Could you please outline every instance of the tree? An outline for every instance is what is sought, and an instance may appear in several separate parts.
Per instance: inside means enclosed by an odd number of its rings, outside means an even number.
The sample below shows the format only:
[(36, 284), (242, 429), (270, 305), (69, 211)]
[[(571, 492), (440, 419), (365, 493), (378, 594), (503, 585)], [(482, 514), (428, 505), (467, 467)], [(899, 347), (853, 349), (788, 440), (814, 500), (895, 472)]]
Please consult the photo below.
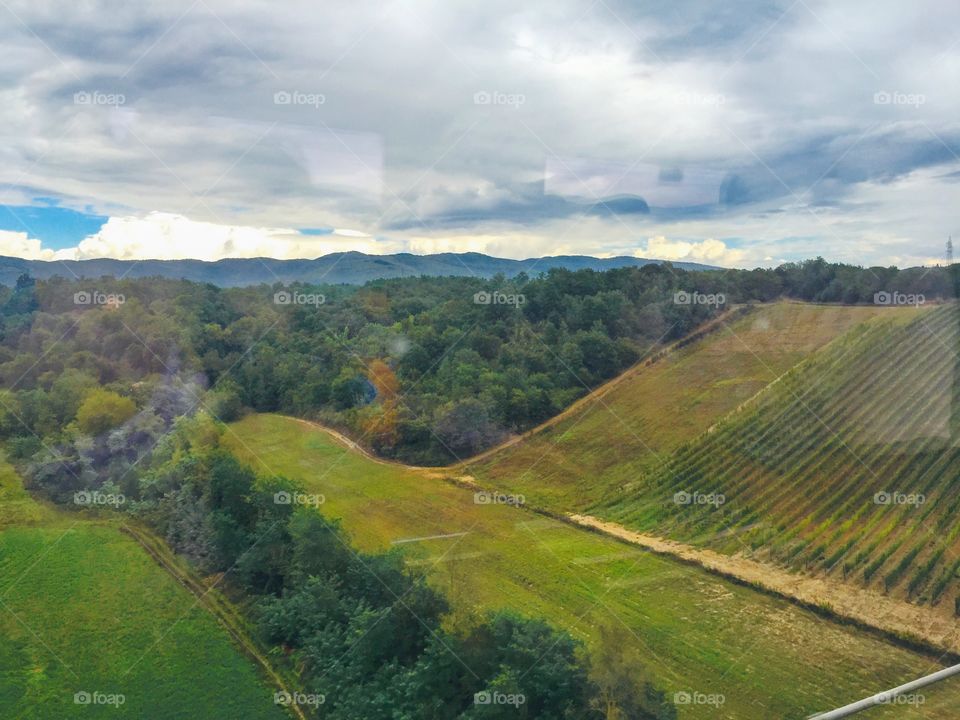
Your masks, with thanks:
[(371, 416), (366, 420), (364, 428), (365, 434), (373, 436), (375, 448), (388, 449), (395, 447), (398, 437), (397, 426), (399, 415), (398, 409), (399, 395), (399, 382), (394, 372), (384, 361), (377, 359), (370, 363), (368, 370), (368, 380), (375, 389), (378, 408), (372, 410)]
[(240, 417), (243, 407), (240, 389), (234, 381), (229, 380), (209, 393), (206, 406), (210, 413), (217, 419), (225, 423), (233, 422)]
[(492, 422), (483, 403), (474, 399), (469, 399), (457, 404), (443, 415), (436, 424), (435, 431), (449, 451), (459, 458), (473, 455), (497, 442), (503, 436), (503, 432)]
[(15, 288), (13, 292), (2, 310), (2, 314), (6, 316), (25, 315), (36, 311), (39, 306), (36, 296), (36, 280), (26, 274), (21, 274), (17, 279)]
[(122, 424), (136, 413), (136, 406), (133, 401), (114, 392), (103, 388), (97, 388), (88, 393), (77, 411), (77, 425), (84, 434), (98, 436)]
[(54, 382), (48, 396), (48, 400), (53, 414), (61, 426), (67, 425), (74, 419), (83, 400), (97, 385), (96, 380), (87, 373), (73, 368), (67, 368)]
[[(458, 654), (466, 665), (479, 675), (479, 683), (474, 692), (492, 692), (524, 697), (521, 716), (541, 720), (560, 720), (601, 717), (589, 705), (594, 688), (578, 655), (583, 647), (566, 633), (555, 629), (540, 620), (527, 618), (505, 611), (494, 615), (463, 640)], [(502, 718), (506, 705), (476, 704), (462, 714), (462, 718)]]
[(676, 716), (676, 707), (646, 678), (642, 659), (636, 651), (622, 641), (621, 632), (606, 625), (600, 625), (600, 639), (591, 651), (590, 676), (597, 687), (597, 693), (593, 703), (605, 720), (673, 720)]

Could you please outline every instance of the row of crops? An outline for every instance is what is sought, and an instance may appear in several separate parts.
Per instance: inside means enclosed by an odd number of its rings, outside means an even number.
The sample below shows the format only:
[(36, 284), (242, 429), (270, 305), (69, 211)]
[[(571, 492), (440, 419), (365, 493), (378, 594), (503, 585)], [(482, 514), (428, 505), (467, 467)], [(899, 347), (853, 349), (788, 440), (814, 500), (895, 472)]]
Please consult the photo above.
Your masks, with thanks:
[(737, 551), (793, 569), (840, 577), (923, 603), (936, 603), (955, 587), (960, 569), (960, 445), (958, 433), (960, 314), (956, 305), (945, 305), (912, 315), (911, 320), (891, 315), (860, 325), (790, 371), (748, 404), (669, 457), (629, 494), (601, 508), (604, 514), (628, 525), (732, 553)]

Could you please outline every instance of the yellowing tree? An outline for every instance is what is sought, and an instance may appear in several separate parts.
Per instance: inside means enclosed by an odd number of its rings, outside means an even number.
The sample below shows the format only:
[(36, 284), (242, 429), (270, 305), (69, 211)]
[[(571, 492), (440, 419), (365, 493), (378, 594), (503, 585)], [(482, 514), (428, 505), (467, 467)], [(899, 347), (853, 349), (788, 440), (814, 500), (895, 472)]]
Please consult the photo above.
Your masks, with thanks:
[(380, 447), (393, 447), (397, 441), (399, 382), (394, 372), (384, 361), (378, 359), (372, 361), (368, 367), (368, 379), (376, 390), (376, 399), (381, 411), (366, 422), (364, 428), (367, 433), (373, 436)]
[(399, 390), (399, 382), (394, 372), (384, 361), (378, 359), (372, 361), (368, 368), (368, 378), (375, 388), (377, 395), (377, 399), (381, 404), (396, 403)]
[(99, 435), (120, 425), (136, 413), (136, 405), (132, 400), (104, 388), (96, 388), (86, 395), (77, 413), (77, 424), (82, 432), (89, 435)]

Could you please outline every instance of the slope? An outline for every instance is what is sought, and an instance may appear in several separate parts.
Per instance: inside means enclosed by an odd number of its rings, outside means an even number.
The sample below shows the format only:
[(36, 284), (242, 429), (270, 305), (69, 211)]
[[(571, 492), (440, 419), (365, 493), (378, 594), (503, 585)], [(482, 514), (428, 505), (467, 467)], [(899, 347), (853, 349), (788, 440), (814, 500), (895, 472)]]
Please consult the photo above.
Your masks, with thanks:
[(520, 442), (463, 462), (458, 468), (484, 485), (526, 495), (527, 501), (562, 512), (587, 510), (602, 500), (626, 492), (632, 497), (642, 479), (661, 465), (672, 450), (694, 437), (768, 385), (799, 361), (857, 325), (880, 315), (910, 318), (917, 310), (854, 306), (831, 306), (783, 302), (755, 307), (744, 315), (721, 323), (713, 332), (650, 363), (642, 363), (581, 401), (576, 412), (565, 414), (559, 422), (549, 422)]
[[(284, 475), (325, 496), (322, 513), (341, 518), (359, 548), (399, 547), (452, 599), (454, 622), (477, 611), (505, 607), (544, 617), (589, 642), (596, 638), (600, 625), (612, 626), (623, 640), (642, 651), (649, 672), (670, 692), (720, 694), (725, 698), (721, 707), (679, 705), (680, 718), (801, 718), (919, 674), (937, 665), (937, 661), (833, 622), (780, 600), (719, 578), (688, 565), (647, 553), (613, 540), (513, 506), (480, 502), (471, 490), (441, 481), (446, 471), (412, 468), (371, 460), (320, 428), (278, 415), (251, 415), (231, 426), (224, 438), (236, 454), (264, 473)], [(877, 718), (941, 718), (958, 700), (960, 689), (945, 685), (918, 707), (889, 707), (876, 712)]]
[(628, 493), (598, 505), (595, 512), (633, 528), (708, 546), (727, 553), (740, 553), (786, 568), (847, 581), (920, 604), (940, 604), (940, 611), (953, 615), (960, 568), (960, 526), (955, 522), (960, 503), (960, 450), (958, 446), (958, 307), (951, 304), (905, 318), (892, 316), (861, 326), (795, 368), (746, 406), (677, 451)]

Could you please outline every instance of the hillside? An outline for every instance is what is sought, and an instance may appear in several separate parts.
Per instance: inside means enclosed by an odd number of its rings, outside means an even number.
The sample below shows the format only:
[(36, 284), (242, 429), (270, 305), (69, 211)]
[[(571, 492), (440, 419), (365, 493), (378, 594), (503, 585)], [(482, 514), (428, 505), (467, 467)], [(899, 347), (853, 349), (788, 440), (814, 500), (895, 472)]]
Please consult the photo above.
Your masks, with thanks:
[(917, 311), (869, 306), (829, 306), (782, 302), (756, 307), (741, 316), (721, 320), (710, 333), (667, 354), (649, 359), (595, 391), (561, 416), (534, 431), (522, 441), (465, 462), (460, 468), (486, 486), (525, 494), (530, 501), (563, 512), (588, 509), (601, 501), (625, 492), (630, 499), (640, 494), (644, 478), (655, 471), (677, 446), (692, 439), (767, 386), (795, 364), (859, 324), (878, 316), (912, 317)]
[[(96, 279), (106, 276), (121, 278), (159, 277), (209, 283), (222, 287), (235, 287), (277, 282), (292, 283), (362, 284), (374, 279), (427, 276), (466, 276), (490, 278), (500, 273), (509, 278), (524, 272), (533, 275), (554, 268), (604, 270), (626, 267), (638, 267), (662, 261), (624, 256), (603, 259), (587, 256), (557, 256), (517, 260), (493, 257), (479, 253), (465, 253), (368, 255), (360, 252), (341, 252), (310, 259), (281, 260), (269, 258), (227, 259), (211, 262), (196, 260), (121, 260), (106, 258), (75, 261), (46, 261), (0, 256), (0, 285), (13, 286), (20, 274), (27, 273), (39, 280), (58, 276), (68, 279)], [(715, 267), (697, 263), (679, 262), (673, 266), (689, 270), (709, 270)]]
[[(746, 406), (677, 451), (628, 492), (595, 508), (597, 513), (634, 528), (716, 548), (728, 553), (741, 552), (777, 565), (855, 583), (919, 603), (941, 603), (945, 613), (953, 613), (960, 563), (956, 513), (960, 505), (960, 461), (957, 439), (957, 305), (947, 305), (911, 316), (886, 316), (857, 328), (796, 367)], [(675, 493), (723, 494), (724, 504), (675, 503)]]
[[(625, 648), (641, 657), (658, 683), (671, 692), (723, 693), (725, 701), (719, 708), (678, 705), (681, 720), (698, 717), (799, 719), (931, 669), (934, 659), (913, 653), (855, 629), (830, 622), (806, 610), (683, 564), (511, 505), (478, 503), (472, 490), (443, 481), (444, 470), (412, 468), (364, 456), (344, 440), (300, 420), (273, 415), (251, 415), (231, 425), (224, 437), (236, 454), (256, 468), (299, 481), (308, 492), (324, 494), (322, 513), (339, 518), (360, 549), (399, 548), (451, 599), (454, 624), (487, 609), (509, 607), (544, 618), (593, 643), (603, 627), (611, 628)], [(957, 701), (955, 686), (946, 685), (929, 693), (923, 706), (880, 708), (876, 718), (937, 718), (946, 716)]]
[[(84, 515), (59, 511), (37, 502), (24, 492), (12, 467), (0, 457), (0, 706), (3, 717), (41, 720), (70, 717), (156, 718), (162, 720), (182, 718), (187, 707), (192, 718), (289, 718), (273, 701), (273, 689), (260, 677), (254, 665), (237, 650), (215, 618), (129, 537), (121, 533), (119, 520), (97, 520)], [(74, 694), (80, 692), (124, 695), (123, 705), (75, 705)], [(204, 668), (203, 682), (197, 682), (197, 668)]]

